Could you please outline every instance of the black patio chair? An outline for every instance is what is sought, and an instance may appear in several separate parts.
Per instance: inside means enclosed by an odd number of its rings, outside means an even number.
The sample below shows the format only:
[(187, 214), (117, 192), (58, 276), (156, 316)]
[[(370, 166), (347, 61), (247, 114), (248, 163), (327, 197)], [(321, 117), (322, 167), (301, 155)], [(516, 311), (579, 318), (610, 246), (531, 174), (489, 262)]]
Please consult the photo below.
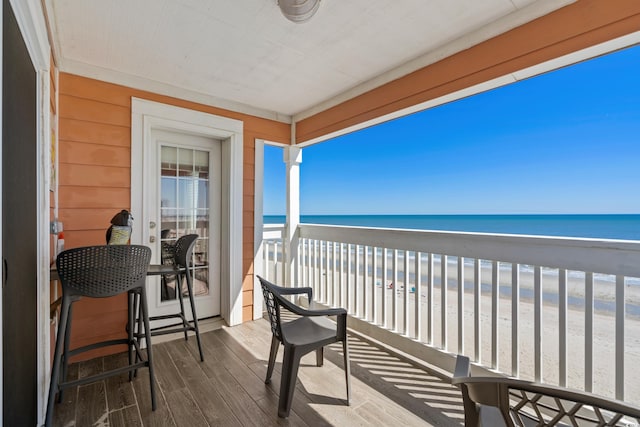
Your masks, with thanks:
[[(51, 425), (54, 405), (55, 395), (67, 388), (101, 380), (107, 377), (127, 372), (131, 372), (144, 367), (149, 369), (150, 388), (152, 404), (152, 409), (156, 410), (155, 380), (153, 367), (152, 348), (149, 334), (144, 335), (146, 346), (146, 357), (142, 354), (139, 339), (133, 332), (134, 317), (133, 300), (133, 292), (139, 296), (142, 321), (148, 331), (149, 321), (145, 285), (151, 254), (150, 247), (136, 245), (107, 245), (75, 248), (64, 251), (59, 254), (56, 261), (57, 271), (62, 287), (62, 300), (57, 339), (55, 349), (45, 422), (46, 427)], [(69, 339), (72, 322), (72, 305), (83, 297), (98, 298), (110, 297), (128, 292), (128, 313), (127, 338), (117, 339), (100, 342), (69, 350)], [(75, 355), (98, 348), (126, 344), (129, 350), (129, 365), (73, 381), (66, 381), (69, 359)]]
[[(284, 346), (281, 381), (278, 410), (278, 416), (284, 418), (289, 415), (299, 367), (300, 359), (309, 352), (316, 350), (316, 360), (317, 366), (323, 366), (323, 347), (332, 343), (341, 341), (343, 345), (344, 365), (348, 406), (350, 399), (350, 370), (347, 337), (347, 312), (343, 308), (321, 309), (323, 310), (306, 309), (291, 302), (285, 296), (300, 294), (306, 294), (311, 305), (312, 302), (312, 289), (308, 287), (298, 288), (287, 288), (278, 286), (258, 276), (261, 285), (272, 330), (272, 340), (265, 383), (269, 384), (272, 375), (278, 350), (280, 343)], [(282, 322), (281, 307), (300, 317), (288, 322)], [(336, 316), (336, 322), (331, 321), (327, 316)]]

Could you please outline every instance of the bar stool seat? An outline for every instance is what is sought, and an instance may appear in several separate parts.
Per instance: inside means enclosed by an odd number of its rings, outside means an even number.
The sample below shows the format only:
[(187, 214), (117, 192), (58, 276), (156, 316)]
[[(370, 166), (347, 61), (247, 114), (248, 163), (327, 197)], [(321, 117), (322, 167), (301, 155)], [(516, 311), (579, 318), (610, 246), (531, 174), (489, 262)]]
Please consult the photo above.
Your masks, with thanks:
[[(45, 426), (51, 426), (56, 392), (62, 393), (64, 389), (89, 383), (126, 372), (132, 373), (143, 367), (149, 368), (150, 386), (152, 409), (156, 410), (155, 382), (150, 334), (133, 334), (133, 328), (135, 311), (133, 305), (135, 295), (139, 305), (140, 321), (149, 331), (149, 322), (145, 283), (151, 255), (150, 247), (136, 245), (107, 245), (75, 248), (64, 251), (59, 254), (56, 261), (57, 271), (62, 287), (62, 300), (58, 334), (55, 348), (45, 422)], [(85, 297), (96, 298), (110, 297), (128, 292), (128, 313), (127, 338), (108, 340), (73, 349), (69, 349), (73, 303)], [(98, 348), (126, 344), (129, 350), (129, 364), (125, 366), (74, 381), (66, 381), (69, 359), (75, 355)], [(142, 352), (140, 338), (145, 337), (146, 349), (146, 358)]]
[[(180, 304), (180, 312), (173, 314), (154, 316), (149, 317), (151, 322), (161, 320), (175, 318), (180, 320), (181, 324), (152, 327), (150, 331), (151, 336), (155, 336), (180, 332), (184, 333), (185, 340), (188, 340), (188, 331), (194, 331), (196, 338), (201, 361), (205, 361), (204, 360), (199, 331), (198, 320), (195, 305), (193, 287), (192, 255), (195, 244), (199, 236), (196, 234), (191, 234), (180, 237), (177, 241), (174, 249), (173, 264), (153, 264), (148, 267), (147, 276), (159, 276), (176, 275), (176, 295)], [(186, 278), (187, 291), (193, 320), (189, 321), (186, 316), (183, 299), (183, 293), (181, 288), (183, 277)], [(139, 328), (143, 325), (138, 321)]]

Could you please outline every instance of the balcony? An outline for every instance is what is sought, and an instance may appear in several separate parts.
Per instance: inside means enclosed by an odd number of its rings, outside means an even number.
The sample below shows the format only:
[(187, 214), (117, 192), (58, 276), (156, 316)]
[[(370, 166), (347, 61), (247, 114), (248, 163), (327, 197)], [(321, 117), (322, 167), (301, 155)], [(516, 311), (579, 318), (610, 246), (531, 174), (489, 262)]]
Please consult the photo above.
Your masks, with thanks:
[[(298, 217), (300, 150), (341, 135), (637, 44), (640, 40), (640, 3), (635, 1), (510, 0), (442, 2), (443, 8), (416, 1), (398, 7), (398, 2), (324, 2), (317, 20), (301, 27), (283, 19), (274, 1), (221, 2), (193, 1), (92, 2), (13, 0), (3, 2), (3, 90), (4, 202), (6, 213), (3, 217), (5, 287), (3, 297), (3, 353), (3, 425), (38, 425), (43, 423), (50, 375), (50, 350), (56, 334), (50, 323), (50, 302), (58, 290), (50, 280), (50, 264), (63, 236), (58, 225), (63, 222), (66, 249), (104, 243), (104, 230), (114, 212), (127, 208), (136, 215), (133, 243), (159, 243), (161, 228), (148, 190), (154, 156), (147, 155), (155, 130), (212, 138), (222, 154), (220, 189), (209, 186), (221, 230), (216, 247), (221, 265), (222, 320), (239, 329), (212, 333), (208, 339), (211, 360), (179, 373), (195, 376), (193, 389), (173, 388), (186, 378), (175, 373), (185, 357), (174, 358), (178, 343), (157, 346), (167, 369), (162, 375), (163, 408), (147, 424), (217, 422), (210, 409), (214, 406), (230, 416), (219, 420), (242, 424), (277, 423), (269, 407), (278, 388), (265, 388), (260, 377), (241, 370), (231, 353), (240, 348), (264, 352), (240, 361), (249, 369), (262, 369), (267, 346), (250, 329), (262, 327), (259, 291), (252, 276), (259, 271), (281, 283), (273, 274), (294, 273), (295, 284), (310, 284), (324, 304), (348, 306), (354, 334), (364, 333), (404, 354), (398, 363), (428, 361), (439, 375), (450, 376), (454, 353), (470, 354), (476, 363), (516, 376), (581, 388), (633, 402), (638, 399), (636, 374), (630, 368), (638, 359), (636, 280), (640, 275), (636, 244), (438, 234), (303, 226), (297, 229), (293, 261), (283, 265), (282, 250), (260, 247), (263, 191), (259, 184), (263, 164), (259, 145), (270, 142), (287, 148), (288, 216)], [(316, 381), (323, 392), (327, 383), (305, 368), (294, 410), (296, 424), (341, 424), (370, 421), (444, 424), (461, 420), (460, 406), (429, 390), (452, 390), (446, 383), (421, 383), (427, 376), (392, 382), (377, 363), (358, 372), (354, 407), (344, 408), (310, 388)], [(73, 401), (57, 410), (60, 424), (110, 423), (132, 425), (147, 423), (144, 395), (128, 383), (104, 383), (65, 393)], [(78, 313), (73, 341), (88, 345), (102, 336), (121, 334), (126, 315), (118, 298), (86, 303)], [(102, 358), (76, 366), (78, 376), (115, 360)], [(255, 254), (257, 248), (265, 249), (265, 271), (257, 268)], [(575, 322), (584, 326), (584, 338), (570, 333)], [(216, 349), (226, 335), (237, 344)], [(215, 364), (223, 377), (216, 379), (208, 364)], [(219, 390), (231, 384), (230, 401)], [(610, 338), (611, 345), (599, 345), (598, 337)]]
[[(313, 287), (316, 299), (327, 305), (347, 307), (351, 315), (349, 322), (353, 394), (351, 406), (344, 406), (341, 346), (330, 346), (325, 352), (326, 366), (317, 369), (313, 353), (303, 358), (289, 424), (307, 425), (463, 425), (464, 415), (460, 391), (450, 384), (455, 353), (465, 354), (486, 370), (543, 383), (587, 391), (637, 405), (640, 398), (638, 373), (630, 367), (640, 362), (638, 298), (640, 242), (624, 241), (364, 228), (302, 224), (298, 229), (293, 269), (298, 284)], [(107, 421), (113, 425), (278, 425), (284, 421), (277, 418), (280, 358), (271, 384), (264, 385), (271, 335), (268, 322), (261, 319), (230, 328), (224, 327), (202, 334), (206, 360), (200, 364), (195, 341), (179, 339), (154, 345), (159, 396), (159, 410), (151, 412), (145, 370), (132, 383), (124, 376), (71, 389), (55, 410), (55, 425), (88, 425)], [(266, 225), (261, 251), (263, 275), (277, 282), (284, 282), (283, 226)], [(109, 367), (125, 357), (122, 353), (72, 365), (71, 376), (81, 377)]]
[[(640, 405), (640, 380), (634, 367), (640, 362), (640, 242), (629, 241), (365, 228), (303, 224), (297, 230), (292, 258), (293, 284), (313, 287), (315, 298), (329, 306), (342, 306), (349, 310), (351, 327), (449, 373), (453, 372), (453, 354), (464, 354), (488, 370), (527, 380), (587, 391)], [(282, 237), (277, 226), (265, 226), (262, 252), (263, 274), (275, 281), (283, 281)], [(447, 284), (445, 293), (441, 283)]]

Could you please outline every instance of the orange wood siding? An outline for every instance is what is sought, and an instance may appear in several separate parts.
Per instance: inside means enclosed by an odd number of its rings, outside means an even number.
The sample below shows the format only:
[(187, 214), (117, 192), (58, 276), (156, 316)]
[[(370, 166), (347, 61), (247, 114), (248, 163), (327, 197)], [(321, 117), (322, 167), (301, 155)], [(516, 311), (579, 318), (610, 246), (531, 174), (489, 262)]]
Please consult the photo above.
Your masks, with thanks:
[(300, 143), (338, 130), (374, 119), (504, 75), (637, 31), (640, 27), (640, 1), (634, 0), (581, 0), (557, 11), (428, 66), (296, 123), (296, 143)]
[[(73, 75), (61, 73), (59, 77), (59, 219), (64, 222), (66, 248), (104, 243), (106, 229), (113, 214), (122, 209), (130, 209), (131, 169), (131, 98), (135, 97), (241, 120), (244, 124), (243, 174), (243, 322), (253, 318), (253, 302), (254, 162), (255, 139), (259, 138), (288, 144), (290, 137), (290, 125), (243, 114)], [(123, 336), (126, 319), (126, 303), (122, 296), (105, 300), (82, 300), (74, 311), (72, 346), (84, 345), (100, 340)], [(106, 353), (110, 350), (99, 350), (82, 356), (87, 358)]]

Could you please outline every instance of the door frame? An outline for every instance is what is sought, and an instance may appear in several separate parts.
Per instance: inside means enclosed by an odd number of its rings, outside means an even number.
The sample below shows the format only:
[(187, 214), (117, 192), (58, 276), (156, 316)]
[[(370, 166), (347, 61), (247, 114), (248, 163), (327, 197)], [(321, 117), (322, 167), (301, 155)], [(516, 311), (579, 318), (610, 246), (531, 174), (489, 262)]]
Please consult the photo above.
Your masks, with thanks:
[[(49, 223), (50, 201), (49, 197), (51, 158), (50, 154), (51, 144), (51, 132), (49, 103), (50, 89), (50, 63), (52, 53), (42, 3), (37, 0), (9, 0), (31, 59), (36, 74), (37, 136), (36, 144), (37, 156), (37, 187), (35, 197), (39, 214), (36, 226), (38, 246), (37, 253), (38, 267), (36, 273), (37, 292), (40, 296), (37, 309), (37, 383), (38, 411), (37, 418), (42, 424), (46, 408), (46, 397), (48, 392), (50, 372), (50, 317), (49, 262), (50, 258), (49, 241)], [(3, 373), (0, 372), (0, 410), (3, 405)], [(2, 32), (0, 32), (0, 77), (2, 74)], [(2, 321), (2, 295), (0, 292), (0, 328), (4, 328)], [(0, 154), (2, 146), (2, 132), (0, 132)], [(1, 126), (2, 109), (0, 103), (0, 124)], [(3, 367), (2, 353), (0, 350), (0, 361)], [(2, 237), (2, 229), (0, 225), (0, 240)], [(2, 251), (0, 245), (0, 259), (2, 259)], [(0, 346), (2, 346), (2, 335), (0, 335)], [(0, 7), (0, 21), (2, 17), (2, 11)], [(0, 427), (4, 424), (0, 417)], [(0, 161), (0, 178), (2, 169)], [(0, 216), (2, 204), (0, 199)]]
[[(145, 218), (143, 203), (146, 196), (143, 186), (143, 178), (149, 171), (145, 169), (145, 143), (151, 140), (151, 129), (157, 129), (178, 132), (185, 132), (221, 140), (221, 171), (222, 181), (221, 185), (220, 290), (221, 316), (231, 326), (242, 323), (242, 236), (243, 168), (243, 121), (237, 120), (175, 106), (132, 97), (131, 150), (131, 211), (135, 217)], [(143, 237), (144, 225), (134, 226), (131, 241), (136, 244), (145, 244)]]

